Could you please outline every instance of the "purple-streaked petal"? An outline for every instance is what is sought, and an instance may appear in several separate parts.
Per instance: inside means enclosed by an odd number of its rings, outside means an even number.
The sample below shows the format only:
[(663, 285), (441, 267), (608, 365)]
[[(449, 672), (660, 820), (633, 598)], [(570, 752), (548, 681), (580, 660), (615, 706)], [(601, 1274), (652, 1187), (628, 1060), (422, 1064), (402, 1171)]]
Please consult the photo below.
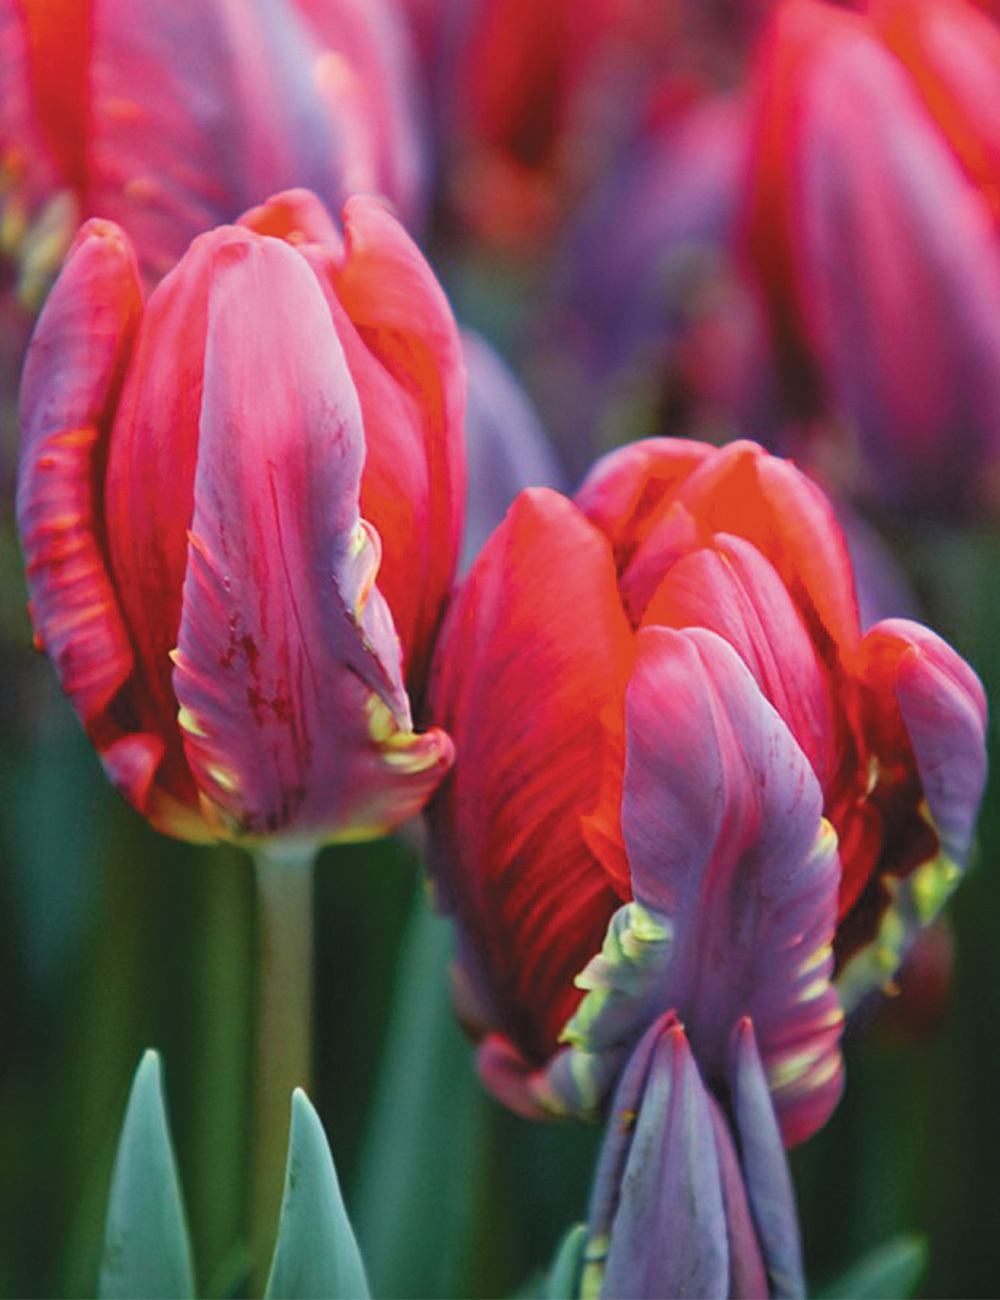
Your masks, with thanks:
[(637, 1297), (727, 1295), (730, 1276), (728, 1234), (711, 1101), (681, 1026), (666, 1018), (652, 1027), (623, 1077), (610, 1118), (608, 1133), (597, 1173), (588, 1230), (585, 1279), (603, 1266), (602, 1295)]
[(732, 1105), (739, 1142), (742, 1169), (750, 1207), (770, 1285), (769, 1295), (795, 1300), (806, 1295), (799, 1228), (791, 1177), (768, 1082), (757, 1046), (752, 1023), (745, 1017), (733, 1028), (730, 1084)]
[(698, 628), (678, 632), (648, 628), (639, 635), (636, 662), (627, 696), (627, 752), (622, 820), (636, 900), (656, 913), (673, 932), (673, 946), (659, 993), (662, 1005), (674, 1006), (685, 1023), (698, 1060), (710, 1074), (726, 1071), (729, 1027), (744, 1014), (753, 1017), (786, 1142), (802, 1141), (829, 1114), (841, 1093), (840, 1006), (830, 981), (840, 867), (835, 834), (822, 817), (822, 794), (808, 760), (737, 654), (718, 635)]
[(466, 329), (461, 335), (468, 380), (465, 426), (467, 475), (466, 514), (459, 569), (466, 571), (488, 537), (500, 523), (513, 499), (523, 488), (540, 486), (562, 488), (563, 476), (535, 410), (512, 372), (484, 338)]
[(357, 400), (323, 293), (305, 261), (284, 242), (247, 235), (219, 248), (212, 269), (194, 505), (174, 677), (186, 752), (207, 808), (230, 834), (326, 838), (332, 833), (375, 833), (417, 812), (451, 762), (451, 742), (438, 730), (414, 736), (391, 616), (376, 586), (379, 536), (360, 518), (357, 505), (365, 441)]
[(132, 247), (122, 231), (108, 222), (92, 221), (78, 235), (64, 270), (44, 309), (27, 356), (20, 399), (23, 447), (18, 494), (18, 515), (35, 627), (55, 666), (61, 684), (88, 728), (95, 726), (129, 675), (134, 657), (107, 566), (100, 520), (101, 502), (95, 498), (112, 419), (141, 312), (141, 288)]
[[(842, 999), (849, 1008), (896, 972), (917, 932), (932, 922), (958, 883), (966, 867), (986, 776), (987, 700), (976, 673), (936, 634), (909, 620), (889, 619), (873, 626), (860, 647), (859, 672), (865, 691), (866, 724), (878, 762), (879, 779), (891, 789), (904, 776), (915, 788), (908, 794), (929, 828), (926, 860), (891, 865), (871, 887), (878, 890), (882, 914), (874, 940), (852, 955), (837, 978)], [(915, 763), (919, 786), (911, 774)]]

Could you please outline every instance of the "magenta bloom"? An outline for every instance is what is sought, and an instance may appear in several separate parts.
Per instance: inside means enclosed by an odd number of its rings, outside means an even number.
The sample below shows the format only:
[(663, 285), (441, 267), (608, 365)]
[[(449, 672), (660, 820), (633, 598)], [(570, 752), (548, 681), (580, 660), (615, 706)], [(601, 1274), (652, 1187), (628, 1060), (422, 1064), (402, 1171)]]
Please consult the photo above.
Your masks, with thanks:
[(201, 236), (145, 302), (133, 247), (119, 227), (95, 220), (82, 229), (39, 321), (28, 355), (21, 396), (23, 449), (18, 511), (35, 627), (113, 783), (157, 828), (189, 839), (282, 837), (317, 841), (376, 834), (417, 812), (452, 761), (451, 741), (438, 729), (415, 733), (411, 700), (420, 698), (430, 649), (456, 565), (462, 525), (464, 380), (456, 328), (442, 292), (419, 252), (394, 218), (374, 199), (351, 199), (344, 211), (344, 241), (313, 196), (300, 192), (279, 196), (240, 221)]
[(311, 187), (336, 212), (350, 193), (380, 192), (396, 203), (405, 219), (418, 219), (423, 206), (424, 164), (406, 29), (387, 0), (204, 0), (195, 4), (172, 0), (0, 0), (0, 194), (3, 250), (18, 259), (24, 292), (40, 298), (82, 218), (97, 216), (113, 219), (129, 233), (145, 278), (157, 280), (178, 260), (193, 237), (289, 186)]
[(871, 0), (860, 15), (821, 0), (782, 0), (758, 54), (743, 242), (769, 324), (788, 410), (807, 421), (827, 412), (841, 417), (856, 437), (865, 469), (852, 483), (847, 437), (839, 461), (847, 486), (892, 506), (944, 514), (996, 501), (992, 476), (1000, 448), (1000, 27), (966, 0)]

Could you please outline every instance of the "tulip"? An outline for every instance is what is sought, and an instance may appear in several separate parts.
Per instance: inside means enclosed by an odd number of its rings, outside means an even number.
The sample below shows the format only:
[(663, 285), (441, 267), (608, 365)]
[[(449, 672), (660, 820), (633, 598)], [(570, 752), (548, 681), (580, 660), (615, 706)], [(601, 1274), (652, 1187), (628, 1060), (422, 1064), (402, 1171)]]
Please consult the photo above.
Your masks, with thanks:
[(199, 5), (170, 0), (150, 5), (129, 0), (0, 0), (0, 248), (18, 262), (22, 293), (37, 305), (82, 219), (95, 215), (117, 221), (134, 242), (143, 276), (155, 282), (177, 261), (193, 237), (289, 185), (309, 186), (337, 211), (351, 192), (380, 192), (394, 200), (407, 218), (420, 219), (424, 170), (406, 32), (387, 0), (207, 0)]
[(308, 844), (380, 834), (418, 811), (452, 760), (451, 742), (441, 730), (414, 731), (411, 701), (420, 699), (429, 651), (455, 569), (461, 533), (463, 375), (456, 329), (442, 292), (411, 240), (377, 200), (354, 198), (344, 207), (344, 241), (316, 199), (293, 191), (198, 239), (145, 303), (134, 248), (119, 227), (96, 219), (83, 227), (39, 321), (28, 355), (21, 396), (23, 449), (18, 512), (35, 628), (112, 782), (157, 829), (186, 839)]
[(892, 975), (915, 932), (937, 913), (965, 867), (985, 775), (985, 699), (976, 675), (938, 636), (907, 620), (883, 620), (861, 635), (848, 552), (828, 501), (794, 466), (744, 442), (718, 449), (689, 441), (648, 440), (610, 454), (597, 465), (572, 501), (541, 489), (522, 493), (481, 553), (451, 606), (437, 651), (430, 695), (431, 716), (453, 736), (461, 759), (429, 809), (437, 898), (459, 924), (458, 1011), (481, 1041), (479, 1069), (497, 1095), (526, 1114), (599, 1113), (646, 1027), (667, 1010), (677, 1014), (705, 1077), (725, 1077), (729, 1035), (743, 1016), (752, 1020), (784, 1140), (799, 1142), (826, 1120), (840, 1092), (840, 1011)]
[(752, 145), (742, 212), (742, 247), (768, 322), (787, 412), (799, 422), (840, 420), (836, 473), (844, 486), (890, 509), (942, 515), (995, 505), (994, 475), (1000, 440), (1000, 27), (966, 0), (872, 0), (861, 15), (818, 0), (783, 0), (757, 54), (751, 115)]

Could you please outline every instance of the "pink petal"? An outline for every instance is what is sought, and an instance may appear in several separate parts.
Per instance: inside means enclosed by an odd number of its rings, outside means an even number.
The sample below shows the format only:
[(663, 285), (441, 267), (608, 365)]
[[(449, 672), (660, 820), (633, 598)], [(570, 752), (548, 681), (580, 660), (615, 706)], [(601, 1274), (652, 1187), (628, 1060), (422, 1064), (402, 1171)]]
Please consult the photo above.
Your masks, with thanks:
[(187, 755), (206, 801), (206, 813), (235, 835), (285, 834), (318, 838), (376, 833), (416, 812), (451, 763), (451, 742), (439, 731), (413, 736), (391, 616), (376, 586), (379, 536), (358, 517), (358, 488), (365, 449), (357, 400), (321, 289), (301, 256), (283, 242), (246, 236), (223, 245), (215, 254), (209, 300), (204, 383), (190, 541), (174, 679)]

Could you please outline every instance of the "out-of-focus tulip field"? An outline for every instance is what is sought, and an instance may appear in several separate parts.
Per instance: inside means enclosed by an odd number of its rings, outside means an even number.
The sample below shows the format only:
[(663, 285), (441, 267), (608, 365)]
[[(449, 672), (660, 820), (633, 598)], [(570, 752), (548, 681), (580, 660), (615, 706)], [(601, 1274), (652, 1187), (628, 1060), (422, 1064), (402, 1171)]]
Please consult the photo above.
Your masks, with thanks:
[(1000, 786), (1000, 5), (974, 0), (0, 0), (0, 1296), (399, 1297), (990, 1297), (1000, 1292)]

